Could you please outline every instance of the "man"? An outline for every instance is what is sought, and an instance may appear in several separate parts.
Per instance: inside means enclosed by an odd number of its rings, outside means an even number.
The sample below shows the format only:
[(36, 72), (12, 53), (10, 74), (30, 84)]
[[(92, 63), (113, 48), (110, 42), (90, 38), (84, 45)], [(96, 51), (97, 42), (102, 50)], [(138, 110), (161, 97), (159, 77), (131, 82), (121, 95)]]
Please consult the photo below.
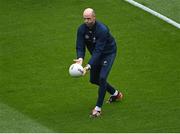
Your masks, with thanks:
[(92, 110), (91, 115), (93, 117), (97, 117), (101, 115), (101, 110), (106, 92), (106, 91), (110, 93), (111, 95), (108, 101), (110, 103), (123, 99), (121, 98), (123, 97), (122, 93), (117, 90), (108, 83), (107, 82), (107, 78), (110, 71), (115, 58), (117, 49), (116, 47), (116, 43), (114, 39), (110, 33), (108, 27), (101, 23), (97, 21), (96, 21), (94, 9), (88, 8), (83, 11), (84, 24), (80, 25), (80, 27), (78, 28), (76, 44), (77, 59), (73, 60), (77, 63), (82, 65), (85, 54), (86, 48), (87, 48), (91, 55), (91, 57), (88, 63), (84, 68), (84, 76), (89, 70), (90, 72), (90, 82), (99, 86), (97, 103), (96, 104), (95, 108)]

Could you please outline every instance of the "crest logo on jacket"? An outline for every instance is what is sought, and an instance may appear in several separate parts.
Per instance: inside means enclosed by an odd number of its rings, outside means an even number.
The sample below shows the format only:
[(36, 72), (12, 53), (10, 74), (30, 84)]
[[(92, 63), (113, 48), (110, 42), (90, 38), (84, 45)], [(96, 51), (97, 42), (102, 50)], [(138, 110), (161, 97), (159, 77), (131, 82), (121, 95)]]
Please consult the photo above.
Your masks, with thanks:
[(89, 35), (86, 34), (85, 37), (85, 39), (89, 39)]
[(96, 37), (93, 37), (93, 43), (97, 42), (96, 41)]
[(103, 66), (106, 66), (108, 63), (106, 59), (103, 63)]

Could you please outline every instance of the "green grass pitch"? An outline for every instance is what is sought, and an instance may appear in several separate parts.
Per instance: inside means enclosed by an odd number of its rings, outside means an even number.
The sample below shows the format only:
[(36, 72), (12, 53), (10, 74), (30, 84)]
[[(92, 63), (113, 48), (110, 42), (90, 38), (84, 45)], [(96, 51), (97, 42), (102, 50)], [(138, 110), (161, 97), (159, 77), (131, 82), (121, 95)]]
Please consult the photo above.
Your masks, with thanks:
[[(0, 113), (0, 132), (108, 132), (180, 132), (180, 56), (180, 30), (157, 18), (121, 0), (93, 0), (89, 1), (77, 0), (9, 0), (0, 0), (0, 107), (2, 111)], [(97, 87), (90, 84), (88, 75), (78, 79), (71, 78), (68, 73), (68, 69), (73, 60), (76, 56), (75, 52), (76, 28), (83, 22), (82, 17), (82, 10), (87, 7), (93, 7), (96, 11), (97, 19), (108, 25), (118, 44), (118, 54), (112, 70), (108, 79), (110, 83), (121, 90), (124, 94), (124, 101), (110, 105), (104, 104), (102, 117), (98, 119), (90, 119), (89, 114), (94, 106), (97, 96)], [(43, 127), (34, 128), (38, 124)], [(30, 124), (36, 122), (34, 126)], [(107, 93), (106, 99), (109, 97)]]

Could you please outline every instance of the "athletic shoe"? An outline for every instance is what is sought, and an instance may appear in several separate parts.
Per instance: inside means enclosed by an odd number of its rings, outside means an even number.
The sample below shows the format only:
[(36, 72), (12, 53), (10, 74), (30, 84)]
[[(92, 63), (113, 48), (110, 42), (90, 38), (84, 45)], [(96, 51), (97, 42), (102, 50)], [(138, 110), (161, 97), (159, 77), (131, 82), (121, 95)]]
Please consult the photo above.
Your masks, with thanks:
[(93, 109), (90, 115), (91, 118), (95, 118), (100, 116), (101, 115), (101, 111), (96, 111), (98, 110)]
[(110, 103), (122, 100), (123, 96), (123, 94), (122, 93), (118, 91), (118, 94), (115, 96), (111, 95), (107, 102), (108, 103)]

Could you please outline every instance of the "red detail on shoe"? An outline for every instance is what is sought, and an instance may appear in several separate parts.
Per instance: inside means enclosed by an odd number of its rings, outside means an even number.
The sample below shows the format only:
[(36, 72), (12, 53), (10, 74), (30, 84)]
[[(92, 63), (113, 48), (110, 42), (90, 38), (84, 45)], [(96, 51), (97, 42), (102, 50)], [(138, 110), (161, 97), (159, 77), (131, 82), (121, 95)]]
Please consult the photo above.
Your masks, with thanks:
[(124, 95), (120, 92), (119, 91), (116, 97), (116, 100), (122, 100), (123, 96)]
[(123, 97), (123, 94), (122, 93), (118, 91), (118, 94), (115, 96), (110, 96), (109, 100), (105, 103), (110, 103), (118, 101), (121, 101)]

